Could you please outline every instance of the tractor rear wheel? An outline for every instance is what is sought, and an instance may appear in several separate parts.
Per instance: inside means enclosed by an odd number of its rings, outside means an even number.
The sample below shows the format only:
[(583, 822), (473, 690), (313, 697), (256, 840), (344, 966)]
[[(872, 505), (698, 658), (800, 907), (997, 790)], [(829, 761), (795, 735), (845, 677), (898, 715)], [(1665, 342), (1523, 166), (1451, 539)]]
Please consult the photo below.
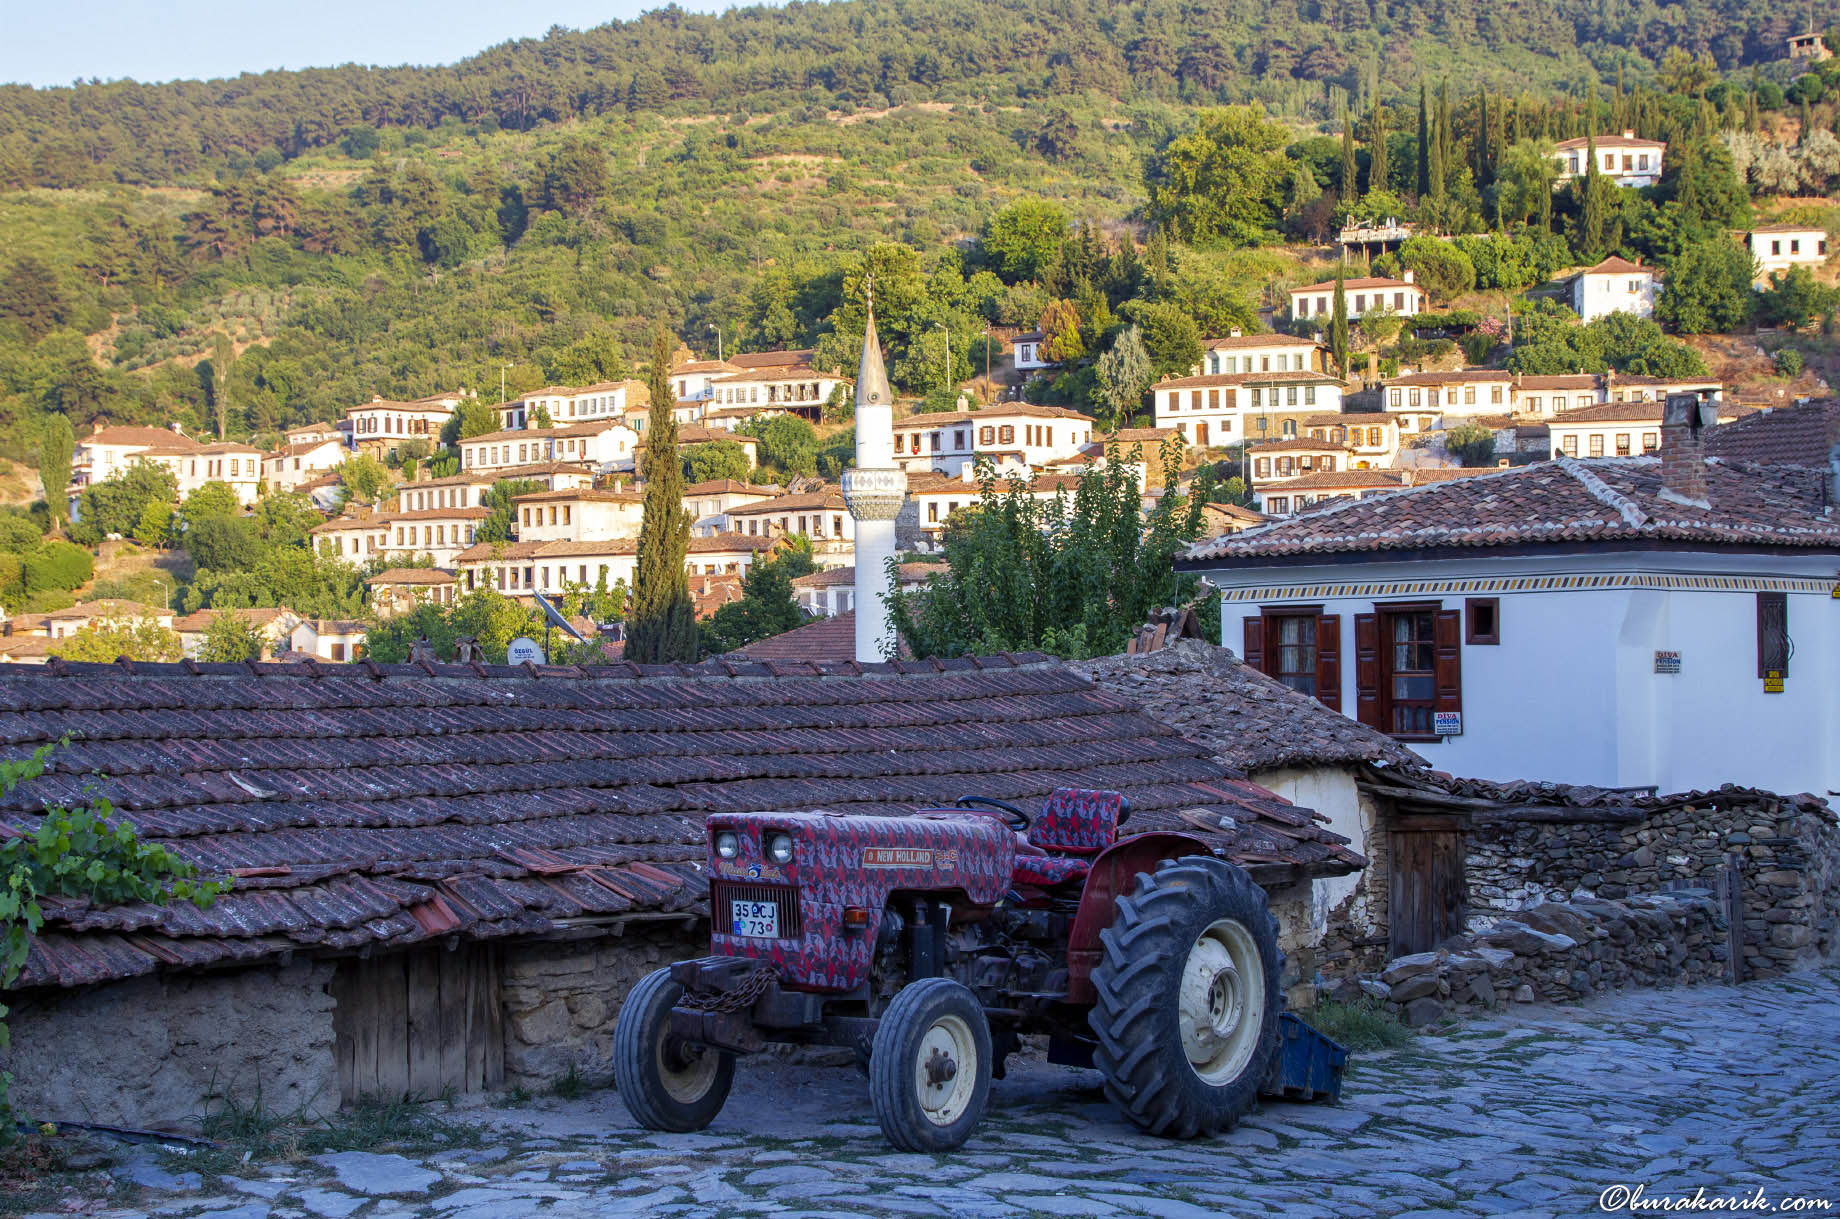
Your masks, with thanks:
[(733, 1082), (734, 1055), (710, 1047), (688, 1044), (670, 1032), (670, 1012), (684, 991), (665, 968), (649, 974), (631, 989), (620, 1009), (614, 1037), (612, 1057), (617, 1091), (631, 1114), (642, 1126), (654, 1130), (680, 1133), (705, 1129), (724, 1106)]
[(869, 1068), (871, 1103), (888, 1142), (903, 1151), (933, 1153), (954, 1150), (966, 1141), (986, 1107), (992, 1071), (991, 1038), (986, 1017), (976, 995), (960, 984), (947, 978), (926, 978), (900, 989), (881, 1017), (875, 1033)]
[(1229, 1129), (1253, 1105), (1276, 1048), (1282, 1005), (1276, 919), (1268, 911), (1265, 894), (1240, 867), (1210, 857), (1193, 856), (1161, 862), (1154, 876), (1140, 874), (1135, 892), (1118, 900), (1113, 925), (1101, 933), (1103, 958), (1091, 975), (1097, 998), (1088, 1020), (1098, 1040), (1093, 1063), (1102, 1072), (1106, 1094), (1134, 1124), (1161, 1136), (1188, 1138)]

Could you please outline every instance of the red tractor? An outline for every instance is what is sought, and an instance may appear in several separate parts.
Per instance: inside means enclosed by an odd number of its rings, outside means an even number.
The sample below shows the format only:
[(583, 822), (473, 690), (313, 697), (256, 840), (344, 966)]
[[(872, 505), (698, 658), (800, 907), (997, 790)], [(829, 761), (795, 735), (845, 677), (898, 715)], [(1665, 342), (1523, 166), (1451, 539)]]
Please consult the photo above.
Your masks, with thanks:
[(634, 1118), (655, 1131), (690, 1131), (708, 1126), (728, 1098), (736, 1057), (775, 1043), (853, 1047), (868, 1073), (873, 1107), (888, 1141), (903, 1150), (934, 1152), (960, 1147), (982, 1115), (990, 1085), (1024, 1034), (1046, 1034), (1051, 1062), (1097, 1067), (1107, 1093), (1131, 1122), (1160, 1135), (1190, 1137), (1229, 1128), (1253, 1103), (1273, 1066), (1280, 1040), (1280, 952), (1264, 893), (1246, 874), (1189, 834), (1154, 832), (1118, 837), (1130, 804), (1117, 792), (1061, 789), (1033, 817), (1004, 801), (965, 796), (956, 807), (890, 817), (819, 812), (717, 815), (707, 818), (712, 955), (662, 968), (635, 985), (619, 1015), (613, 1052), (617, 1086)]

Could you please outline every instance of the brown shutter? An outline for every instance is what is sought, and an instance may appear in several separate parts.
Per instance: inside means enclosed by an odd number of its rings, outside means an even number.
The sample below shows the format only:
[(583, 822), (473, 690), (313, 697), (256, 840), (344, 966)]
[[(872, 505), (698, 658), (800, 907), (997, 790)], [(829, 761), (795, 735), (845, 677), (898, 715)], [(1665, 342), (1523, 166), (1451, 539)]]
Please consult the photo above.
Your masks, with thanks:
[(1359, 722), (1381, 731), (1385, 730), (1382, 716), (1380, 676), (1380, 629), (1379, 616), (1375, 614), (1357, 614), (1354, 619), (1355, 631), (1357, 683), (1356, 717)]
[(1316, 683), (1318, 700), (1329, 709), (1339, 711), (1341, 707), (1339, 645), (1339, 615), (1319, 615), (1316, 621)]
[(1462, 613), (1457, 610), (1440, 610), (1436, 615), (1434, 632), (1436, 697), (1435, 710), (1442, 712), (1462, 712), (1460, 653), (1462, 634)]
[(1243, 636), (1244, 640), (1242, 659), (1247, 665), (1260, 672), (1264, 672), (1264, 619), (1260, 616), (1250, 616), (1243, 619)]

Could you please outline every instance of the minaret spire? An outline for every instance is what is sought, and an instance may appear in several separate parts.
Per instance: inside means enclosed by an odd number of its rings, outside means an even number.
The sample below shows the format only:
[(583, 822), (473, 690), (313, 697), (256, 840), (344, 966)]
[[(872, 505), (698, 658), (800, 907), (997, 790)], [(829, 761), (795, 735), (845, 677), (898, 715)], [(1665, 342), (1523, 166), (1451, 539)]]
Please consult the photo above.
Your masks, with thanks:
[(866, 322), (856, 387), (856, 450), (854, 467), (842, 473), (842, 491), (855, 525), (855, 649), (858, 662), (871, 663), (891, 658), (895, 648), (886, 598), (892, 590), (887, 568), (895, 553), (895, 523), (906, 498), (906, 473), (895, 465), (892, 426), (894, 395), (889, 382), (873, 314), (873, 277), (865, 280)]

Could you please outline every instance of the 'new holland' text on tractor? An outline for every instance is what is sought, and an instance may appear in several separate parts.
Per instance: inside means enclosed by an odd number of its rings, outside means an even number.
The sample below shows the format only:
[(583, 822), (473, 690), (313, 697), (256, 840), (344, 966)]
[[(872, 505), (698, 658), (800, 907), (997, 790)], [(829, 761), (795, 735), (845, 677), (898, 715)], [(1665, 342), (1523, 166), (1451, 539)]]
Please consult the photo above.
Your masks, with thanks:
[(1158, 1134), (1187, 1138), (1228, 1128), (1253, 1104), (1277, 1048), (1281, 1003), (1276, 924), (1251, 877), (1187, 833), (1117, 835), (1130, 805), (1116, 792), (1061, 789), (1034, 818), (1004, 802), (965, 796), (956, 807), (895, 816), (795, 813), (716, 815), (707, 819), (712, 955), (662, 968), (635, 986), (618, 1017), (614, 1053), (618, 1089), (637, 1121), (654, 1130), (685, 1131), (706, 1127), (727, 1100), (736, 1056), (779, 1043), (851, 1046), (867, 1068), (873, 1107), (887, 1139), (906, 1151), (941, 1151), (961, 1146), (982, 1114), (990, 1084), (1023, 1034), (1047, 1034), (1052, 1061), (1097, 1067), (1108, 1095), (1133, 1123)]

